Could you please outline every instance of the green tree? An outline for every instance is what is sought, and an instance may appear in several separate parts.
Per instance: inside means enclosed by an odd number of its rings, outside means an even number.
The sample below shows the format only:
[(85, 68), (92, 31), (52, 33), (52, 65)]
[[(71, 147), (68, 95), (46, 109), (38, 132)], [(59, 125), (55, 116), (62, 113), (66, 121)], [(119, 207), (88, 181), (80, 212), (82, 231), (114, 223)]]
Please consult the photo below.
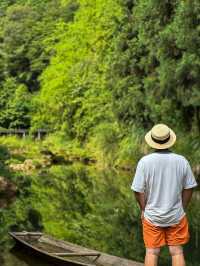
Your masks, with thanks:
[(112, 71), (115, 78), (115, 83), (113, 83), (113, 108), (119, 121), (128, 125), (135, 124), (139, 126), (149, 127), (151, 124), (162, 121), (178, 129), (181, 128), (187, 131), (193, 130), (198, 132), (200, 128), (199, 87), (199, 64), (200, 60), (198, 52), (199, 46), (199, 32), (198, 21), (200, 4), (195, 0), (189, 3), (188, 1), (153, 1), (137, 1), (134, 5), (134, 1), (129, 1), (124, 4), (127, 13), (127, 17), (116, 48)]
[[(70, 133), (73, 137), (77, 137), (81, 140), (84, 140), (88, 134), (89, 130), (105, 120), (112, 121), (113, 117), (110, 103), (112, 97), (107, 80), (108, 69), (112, 59), (112, 43), (123, 16), (123, 11), (118, 2), (112, 0), (106, 1), (92, 1), (81, 0), (79, 3), (79, 8), (75, 15), (74, 21), (68, 24), (64, 23), (60, 23), (57, 29), (57, 35), (60, 40), (55, 46), (55, 55), (51, 60), (51, 65), (42, 73), (41, 80), (42, 88), (39, 96), (39, 100), (46, 116), (42, 116), (50, 125), (50, 127), (59, 128), (65, 123), (67, 129), (71, 128)], [(40, 113), (38, 115), (40, 121)]]
[[(17, 103), (15, 102), (14, 107), (10, 102), (10, 97), (15, 97), (11, 95), (19, 93), (14, 90), (20, 87), (26, 87), (28, 91), (32, 93), (32, 100), (34, 97), (35, 93), (39, 90), (40, 86), (38, 79), (39, 76), (48, 64), (53, 52), (50, 48), (46, 50), (45, 47), (51, 43), (58, 41), (56, 36), (53, 38), (48, 39), (55, 30), (55, 26), (58, 21), (64, 21), (66, 22), (73, 19), (73, 14), (79, 6), (74, 2), (68, 1), (68, 3), (61, 5), (60, 0), (52, 1), (34, 1), (36, 0), (26, 1), (21, 0), (17, 1), (5, 1), (1, 3), (0, 8), (2, 15), (0, 22), (0, 87), (2, 87), (0, 94), (0, 108), (2, 108), (2, 113), (0, 116), (0, 125), (3, 127), (12, 127), (20, 125), (26, 127), (30, 126), (30, 113), (32, 103), (28, 100), (26, 108), (22, 107), (23, 111), (16, 107)], [(20, 113), (17, 114), (17, 109)], [(14, 84), (9, 85), (10, 82)]]
[(10, 127), (11, 128), (22, 127), (26, 128), (26, 127), (30, 126), (30, 118), (29, 114), (31, 106), (31, 95), (28, 91), (25, 85), (18, 85), (15, 79), (11, 78), (8, 78), (4, 83), (2, 89), (1, 88), (0, 101), (1, 105), (0, 106), (0, 124), (4, 126), (6, 128)]

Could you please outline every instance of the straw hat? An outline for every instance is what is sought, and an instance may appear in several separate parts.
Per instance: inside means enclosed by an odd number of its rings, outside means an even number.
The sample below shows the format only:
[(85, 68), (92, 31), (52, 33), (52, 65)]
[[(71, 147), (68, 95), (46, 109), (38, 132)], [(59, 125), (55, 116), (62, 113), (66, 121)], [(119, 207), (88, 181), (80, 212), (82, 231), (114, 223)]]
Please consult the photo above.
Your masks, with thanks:
[(153, 148), (156, 149), (166, 149), (172, 147), (176, 141), (176, 135), (173, 130), (168, 127), (167, 125), (163, 124), (157, 124), (145, 135), (145, 139), (148, 145)]

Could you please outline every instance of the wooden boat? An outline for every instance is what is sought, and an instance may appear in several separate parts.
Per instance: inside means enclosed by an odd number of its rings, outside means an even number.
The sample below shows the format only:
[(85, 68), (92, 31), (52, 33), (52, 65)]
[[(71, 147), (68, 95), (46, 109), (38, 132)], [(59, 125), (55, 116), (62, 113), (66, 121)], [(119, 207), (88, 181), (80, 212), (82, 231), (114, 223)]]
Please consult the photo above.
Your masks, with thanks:
[[(36, 255), (38, 255), (49, 261), (50, 261), (57, 265), (84, 266), (92, 266), (97, 265), (95, 262), (101, 254), (98, 252), (74, 252), (67, 247), (62, 246), (52, 242), (48, 237), (39, 232), (9, 232), (10, 236), (15, 240), (18, 245), (20, 244), (21, 245)], [(93, 259), (89, 259), (88, 257), (93, 257)]]
[(138, 266), (142, 266), (143, 264), (126, 259), (89, 249), (66, 241), (57, 240), (52, 237), (42, 233), (38, 232), (27, 232), (9, 232), (10, 236), (15, 240), (17, 244), (26, 249), (30, 253), (40, 257), (51, 263), (51, 265), (88, 266)]

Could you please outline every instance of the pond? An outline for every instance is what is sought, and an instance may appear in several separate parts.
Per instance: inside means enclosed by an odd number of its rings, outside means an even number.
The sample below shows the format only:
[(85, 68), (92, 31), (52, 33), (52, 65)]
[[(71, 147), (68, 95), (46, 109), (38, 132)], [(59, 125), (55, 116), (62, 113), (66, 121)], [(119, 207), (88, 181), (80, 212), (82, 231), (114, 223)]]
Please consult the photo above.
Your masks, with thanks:
[[(139, 209), (134, 199), (130, 186), (132, 179), (132, 173), (113, 170), (100, 170), (92, 166), (88, 166), (77, 163), (70, 165), (53, 165), (47, 168), (39, 169), (30, 175), (26, 174), (17, 174), (14, 178), (19, 188), (19, 193), (14, 199), (1, 196), (0, 203), (1, 203), (0, 230), (0, 265), (5, 266), (46, 266), (50, 265), (40, 261), (33, 257), (28, 256), (23, 252), (15, 248), (13, 249), (14, 244), (8, 235), (8, 231), (41, 231), (49, 234), (55, 237), (118, 256), (124, 257), (138, 261), (143, 261), (144, 253), (145, 252), (143, 244)], [(190, 245), (186, 246), (186, 256), (191, 265), (197, 265), (200, 250), (199, 247), (199, 206), (194, 200), (189, 210), (188, 216), (191, 224), (191, 241)], [(163, 249), (161, 256), (160, 265), (170, 265), (170, 261), (167, 249)]]

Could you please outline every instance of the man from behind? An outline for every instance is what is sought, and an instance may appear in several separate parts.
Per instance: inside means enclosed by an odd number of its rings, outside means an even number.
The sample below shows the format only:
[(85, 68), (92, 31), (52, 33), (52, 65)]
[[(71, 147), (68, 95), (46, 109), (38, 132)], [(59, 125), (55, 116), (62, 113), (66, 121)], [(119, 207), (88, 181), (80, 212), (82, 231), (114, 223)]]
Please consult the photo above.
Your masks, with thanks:
[(148, 145), (155, 150), (154, 152), (142, 157), (138, 163), (135, 175), (132, 183), (131, 188), (135, 193), (136, 199), (139, 204), (141, 211), (141, 216), (143, 228), (143, 237), (146, 249), (145, 266), (157, 266), (161, 247), (167, 245), (172, 258), (172, 266), (185, 266), (185, 262), (182, 245), (188, 242), (190, 237), (189, 233), (188, 222), (186, 215), (185, 210), (192, 196), (193, 188), (197, 186), (197, 183), (192, 172), (190, 165), (186, 158), (169, 150), (174, 144), (176, 141), (176, 136), (173, 130), (163, 124), (157, 124), (146, 134), (145, 139)]

